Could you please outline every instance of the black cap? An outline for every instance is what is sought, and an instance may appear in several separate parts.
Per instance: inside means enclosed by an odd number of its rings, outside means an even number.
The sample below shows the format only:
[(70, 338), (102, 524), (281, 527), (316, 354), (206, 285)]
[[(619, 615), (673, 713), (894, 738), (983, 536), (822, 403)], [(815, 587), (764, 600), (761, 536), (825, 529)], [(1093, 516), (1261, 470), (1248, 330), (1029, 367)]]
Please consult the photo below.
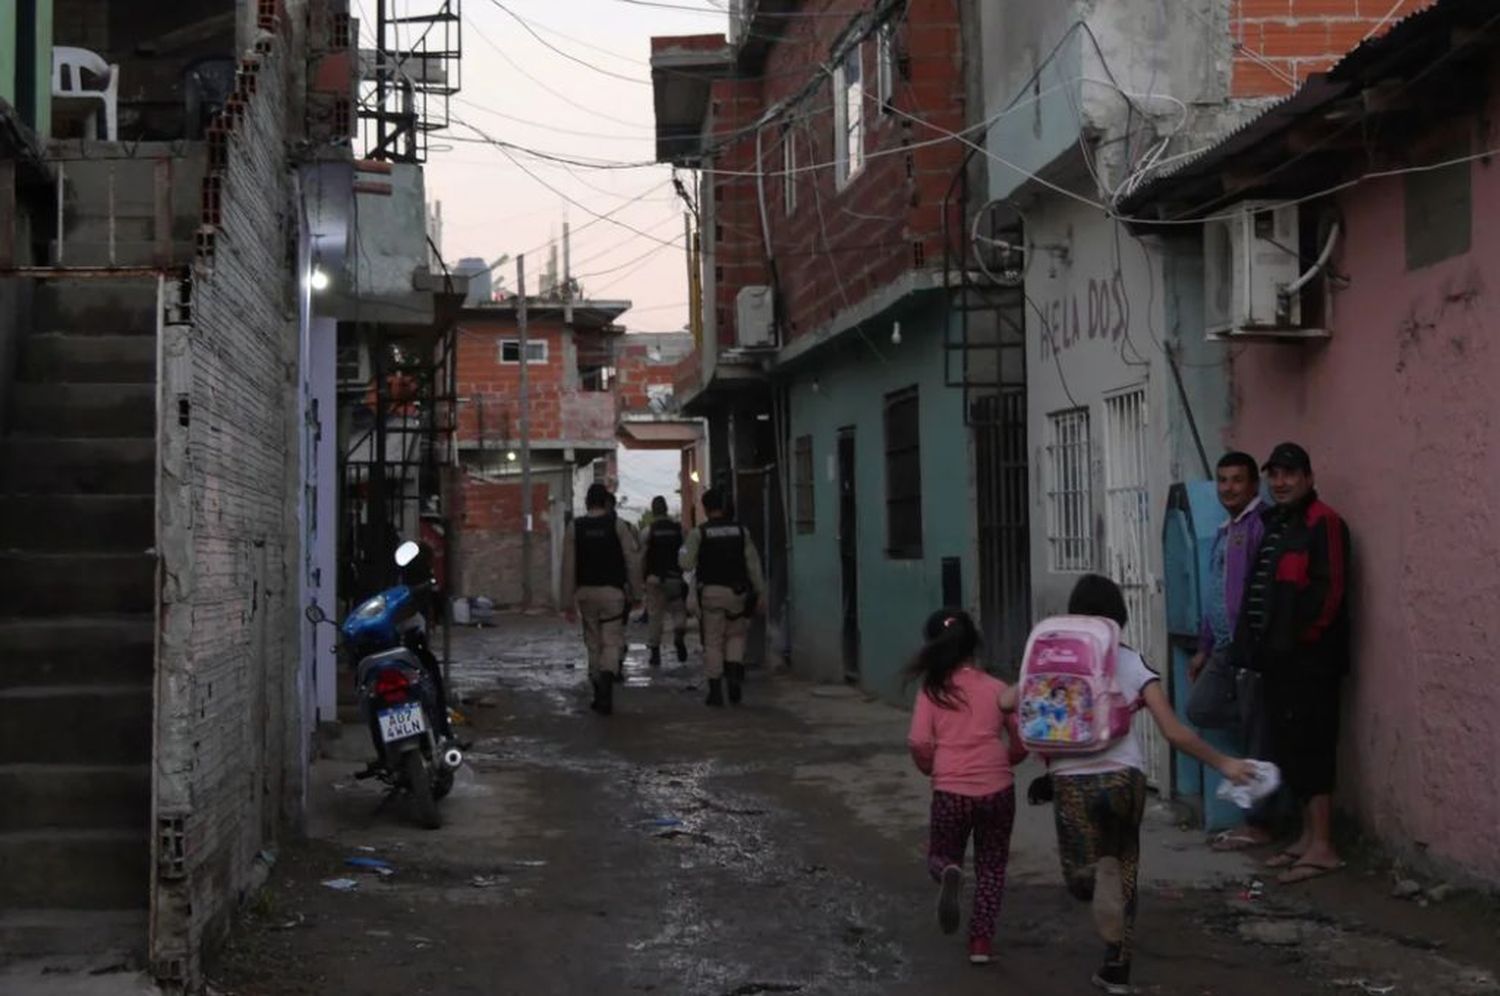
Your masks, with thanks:
[(1309, 455), (1303, 447), (1293, 442), (1284, 442), (1276, 446), (1262, 468), (1263, 472), (1274, 467), (1285, 470), (1298, 471), (1307, 474), (1312, 474), (1312, 467)]

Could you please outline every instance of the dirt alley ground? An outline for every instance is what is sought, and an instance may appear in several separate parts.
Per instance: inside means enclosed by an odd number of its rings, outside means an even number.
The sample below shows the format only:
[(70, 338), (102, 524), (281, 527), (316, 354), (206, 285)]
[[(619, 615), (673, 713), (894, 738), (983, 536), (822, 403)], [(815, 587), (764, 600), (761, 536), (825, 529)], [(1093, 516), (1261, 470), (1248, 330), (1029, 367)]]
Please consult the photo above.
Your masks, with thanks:
[[(1100, 953), (1086, 914), (1059, 886), (1050, 808), (1020, 807), (995, 965), (969, 967), (962, 937), (939, 934), (923, 860), (928, 786), (905, 758), (906, 714), (843, 689), (753, 671), (744, 708), (719, 711), (704, 707), (696, 642), (690, 663), (649, 670), (638, 631), (614, 718), (589, 714), (580, 649), (572, 631), (555, 618), (511, 615), (496, 628), (460, 631), (454, 641), (454, 683), (465, 700), (473, 749), (436, 832), (420, 831), (393, 807), (377, 812), (380, 788), (351, 778), (370, 751), (361, 727), (347, 728), (314, 769), (308, 837), (283, 851), (268, 887), (251, 901), (210, 972), (213, 991), (226, 996), (477, 994), (751, 994), (1086, 993)], [(1211, 854), (1200, 832), (1179, 828), (1163, 805), (1148, 820), (1135, 982), (1143, 993), (1188, 996), (1297, 996), (1333, 993), (1454, 996), (1500, 993), (1500, 913), (1483, 897), (1461, 895), (1425, 908), (1393, 897), (1387, 872), (1353, 868), (1317, 883), (1245, 897), (1256, 866), (1247, 856)], [(347, 857), (381, 857), (396, 869), (386, 878), (345, 866)], [(325, 880), (356, 879), (355, 891), (334, 891)], [(1039, 770), (1033, 760), (1018, 775), (1022, 786)]]

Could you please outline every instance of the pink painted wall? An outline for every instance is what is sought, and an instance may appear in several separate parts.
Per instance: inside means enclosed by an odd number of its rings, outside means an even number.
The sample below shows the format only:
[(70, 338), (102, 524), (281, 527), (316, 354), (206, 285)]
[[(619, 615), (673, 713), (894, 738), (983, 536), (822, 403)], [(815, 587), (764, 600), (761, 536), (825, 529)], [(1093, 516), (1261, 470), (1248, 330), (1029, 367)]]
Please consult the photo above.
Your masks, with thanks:
[(1357, 814), (1366, 829), (1397, 849), (1417, 851), (1491, 882), (1500, 882), (1500, 683), (1500, 226), (1491, 221), (1500, 211), (1500, 162), (1473, 163), (1473, 239), (1470, 253), (1408, 274), (1404, 254), (1404, 184), (1399, 177), (1352, 188), (1341, 200), (1348, 229), (1338, 266), (1353, 282), (1336, 296), (1332, 341), (1325, 345), (1252, 345), (1239, 350), (1232, 368), (1234, 412), (1230, 433), (1235, 444), (1262, 457), (1281, 439), (1300, 440), (1312, 454), (1320, 492), (1347, 519), (1354, 537), (1355, 672), (1346, 687), (1340, 782), (1341, 805)]

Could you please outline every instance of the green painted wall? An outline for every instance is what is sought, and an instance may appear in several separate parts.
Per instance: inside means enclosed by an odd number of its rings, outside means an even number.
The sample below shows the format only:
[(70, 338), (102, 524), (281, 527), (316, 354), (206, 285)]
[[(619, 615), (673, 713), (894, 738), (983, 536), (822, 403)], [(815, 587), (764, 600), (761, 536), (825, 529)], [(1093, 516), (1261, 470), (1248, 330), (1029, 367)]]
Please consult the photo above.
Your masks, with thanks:
[[(0, 98), (15, 107), (40, 137), (50, 136), (51, 112), (51, 71), (53, 36), (53, 0), (35, 0), (35, 28), (31, 39), (23, 39), (18, 35), (19, 5), (12, 0), (0, 4)], [(29, 47), (36, 52), (34, 81), (35, 109), (19, 107), (18, 55)]]
[[(841, 427), (855, 426), (861, 644), (861, 682), (868, 691), (902, 704), (911, 697), (902, 687), (900, 672), (920, 644), (921, 623), (942, 603), (942, 559), (955, 556), (963, 559), (964, 601), (972, 603), (976, 596), (969, 588), (973, 550), (967, 444), (960, 389), (945, 386), (943, 327), (950, 313), (936, 296), (899, 315), (903, 343), (891, 344), (891, 315), (866, 326), (868, 342), (856, 335), (838, 351), (802, 369), (790, 383), (790, 439), (812, 436), (815, 503), (815, 531), (793, 534), (790, 604), (793, 666), (805, 675), (835, 681), (842, 676), (842, 588), (838, 541), (837, 442)], [(923, 556), (921, 560), (896, 560), (886, 556), (884, 396), (914, 385), (918, 388), (921, 448)]]

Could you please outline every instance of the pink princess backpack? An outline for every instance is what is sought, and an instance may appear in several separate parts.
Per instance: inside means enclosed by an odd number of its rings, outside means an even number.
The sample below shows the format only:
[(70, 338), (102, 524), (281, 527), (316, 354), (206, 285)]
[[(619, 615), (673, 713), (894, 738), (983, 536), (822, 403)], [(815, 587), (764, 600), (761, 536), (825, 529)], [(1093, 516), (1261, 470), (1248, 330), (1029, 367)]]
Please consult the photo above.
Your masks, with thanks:
[(1019, 726), (1024, 747), (1046, 758), (1093, 754), (1106, 749), (1129, 734), (1135, 708), (1118, 690), (1115, 677), (1121, 630), (1113, 620), (1092, 616), (1055, 616), (1036, 624), (1028, 639), (1019, 681)]

